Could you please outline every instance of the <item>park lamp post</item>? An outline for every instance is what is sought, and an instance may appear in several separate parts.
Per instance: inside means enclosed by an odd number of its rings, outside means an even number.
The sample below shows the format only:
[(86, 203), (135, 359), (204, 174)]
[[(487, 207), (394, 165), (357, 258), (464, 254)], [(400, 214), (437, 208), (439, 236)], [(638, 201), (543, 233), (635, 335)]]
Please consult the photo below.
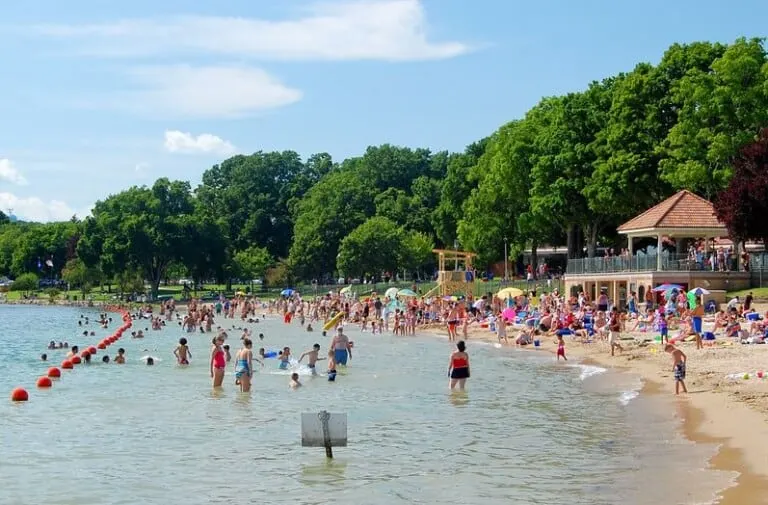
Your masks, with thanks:
[(504, 241), (504, 281), (507, 282), (508, 280), (508, 237), (505, 235), (503, 239)]
[[(457, 253), (459, 244), (457, 239), (455, 239), (454, 242), (454, 249), (455, 253)], [(453, 270), (457, 271), (458, 269), (458, 256), (459, 255), (455, 254), (455, 269)]]

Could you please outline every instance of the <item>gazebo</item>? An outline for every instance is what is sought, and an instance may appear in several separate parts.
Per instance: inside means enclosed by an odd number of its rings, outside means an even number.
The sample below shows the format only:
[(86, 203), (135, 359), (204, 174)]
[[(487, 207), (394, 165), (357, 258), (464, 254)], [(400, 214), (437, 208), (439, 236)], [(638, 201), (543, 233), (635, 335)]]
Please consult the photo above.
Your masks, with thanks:
[(717, 219), (713, 204), (707, 200), (686, 190), (682, 190), (674, 195), (618, 227), (617, 232), (627, 236), (629, 255), (633, 255), (633, 238), (655, 237), (657, 240), (656, 269), (661, 271), (663, 255), (661, 254), (664, 237), (681, 239), (692, 238), (705, 238), (705, 252), (708, 251), (709, 243), (712, 238), (728, 237), (728, 231), (724, 224)]
[[(629, 292), (636, 292), (641, 302), (646, 290), (665, 283), (677, 284), (689, 289), (695, 287), (705, 287), (712, 292), (711, 298), (719, 302), (724, 300), (726, 291), (750, 288), (750, 273), (739, 271), (713, 271), (690, 257), (681, 249), (682, 239), (705, 239), (705, 254), (709, 249), (710, 242), (718, 238), (728, 237), (728, 232), (724, 224), (718, 220), (711, 202), (684, 189), (618, 227), (617, 231), (627, 237), (629, 254), (625, 256), (570, 259), (564, 280), (566, 292), (572, 294), (582, 289), (594, 299), (604, 289), (618, 307), (625, 305)], [(657, 239), (655, 253), (637, 254), (634, 250), (634, 240), (649, 237)], [(664, 239), (675, 239), (677, 243), (677, 254), (663, 251)], [(740, 256), (738, 248), (735, 255), (740, 263)]]

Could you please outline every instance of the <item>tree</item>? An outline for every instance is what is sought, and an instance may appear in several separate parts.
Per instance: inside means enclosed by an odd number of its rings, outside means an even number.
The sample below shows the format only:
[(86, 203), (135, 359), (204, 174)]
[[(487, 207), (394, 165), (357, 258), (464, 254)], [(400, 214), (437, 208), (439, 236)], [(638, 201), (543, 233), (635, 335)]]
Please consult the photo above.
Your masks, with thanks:
[(274, 262), (267, 249), (255, 246), (252, 246), (244, 250), (240, 251), (235, 254), (234, 259), (238, 274), (241, 278), (249, 280), (259, 278), (264, 279), (267, 270)]
[(39, 281), (37, 276), (33, 273), (26, 273), (17, 277), (11, 286), (11, 290), (16, 291), (28, 292), (35, 291), (39, 288)]
[[(350, 167), (343, 168), (338, 171), (332, 172), (316, 184), (299, 204), (294, 231), (294, 238), (289, 257), (289, 263), (294, 274), (304, 278), (329, 278), (335, 269), (337, 256), (342, 239), (374, 213), (373, 188), (358, 172)], [(354, 161), (348, 162), (354, 166)]]
[(762, 39), (742, 39), (722, 50), (707, 64), (694, 67), (681, 78), (672, 95), (679, 104), (678, 121), (670, 130), (663, 144), (663, 151), (667, 156), (660, 164), (662, 178), (678, 189), (687, 189), (701, 193), (710, 198), (727, 185), (732, 173), (732, 159), (743, 145), (753, 141), (761, 128), (768, 124), (768, 61)]
[(406, 232), (402, 237), (400, 255), (398, 259), (400, 267), (412, 271), (419, 272), (430, 264), (434, 264), (434, 242), (428, 235), (422, 232), (414, 231)]
[(194, 242), (194, 206), (189, 183), (161, 178), (151, 187), (134, 187), (96, 203), (92, 218), (88, 218), (81, 241), (78, 245), (78, 254), (87, 266), (103, 265), (108, 272), (122, 273), (127, 270), (137, 269), (150, 283), (153, 296), (157, 295), (160, 281), (164, 278), (166, 269), (172, 261), (182, 261), (188, 248), (199, 248), (200, 244)]
[(719, 193), (714, 203), (716, 214), (721, 221), (726, 224), (730, 235), (735, 241), (758, 240), (768, 245), (768, 222), (765, 218), (768, 213), (768, 128), (762, 130), (758, 140), (743, 147), (733, 163), (734, 174), (726, 189)]
[(378, 278), (383, 271), (395, 271), (398, 267), (398, 261), (402, 254), (402, 233), (397, 224), (384, 217), (377, 216), (369, 219), (356, 228), (343, 239), (339, 248), (337, 268), (347, 276), (356, 276), (371, 275)]
[(101, 274), (97, 268), (86, 266), (84, 262), (78, 258), (73, 258), (68, 261), (62, 271), (62, 280), (75, 287), (79, 287), (83, 295), (87, 294), (95, 284), (99, 282)]

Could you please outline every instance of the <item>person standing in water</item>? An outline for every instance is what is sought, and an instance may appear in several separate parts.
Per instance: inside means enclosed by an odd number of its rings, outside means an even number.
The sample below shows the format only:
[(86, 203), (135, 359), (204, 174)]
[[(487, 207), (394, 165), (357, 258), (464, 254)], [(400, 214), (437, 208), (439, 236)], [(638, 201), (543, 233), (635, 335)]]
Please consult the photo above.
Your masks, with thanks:
[(191, 352), (187, 344), (187, 339), (183, 337), (179, 339), (179, 344), (175, 350), (174, 349), (174, 354), (177, 359), (177, 363), (180, 365), (189, 365), (189, 358), (191, 358)]
[(336, 336), (332, 339), (331, 348), (334, 352), (334, 359), (335, 363), (344, 366), (347, 364), (347, 360), (352, 358), (351, 346), (348, 337), (343, 332), (343, 328), (339, 327)]
[(240, 386), (241, 392), (250, 392), (253, 367), (252, 341), (248, 338), (243, 338), (243, 348), (238, 351), (235, 361), (235, 376)]
[(464, 390), (466, 381), (470, 376), (470, 370), (469, 357), (466, 351), (465, 341), (461, 340), (456, 343), (457, 350), (450, 355), (449, 362), (449, 368), (448, 372), (450, 379), (449, 387), (453, 391), (458, 384), (459, 390)]
[(685, 384), (687, 356), (679, 349), (673, 345), (668, 343), (665, 347), (665, 351), (672, 356), (674, 380), (675, 380), (675, 395), (679, 394), (681, 385), (684, 393), (688, 393), (687, 388)]
[(218, 388), (222, 386), (226, 364), (225, 353), (222, 347), (224, 339), (219, 336), (214, 338), (213, 337), (210, 364), (210, 375), (213, 380), (213, 387)]
[(312, 349), (302, 354), (297, 362), (300, 364), (304, 357), (308, 357), (308, 369), (309, 367), (313, 375), (317, 375), (316, 366), (316, 362), (325, 358), (318, 357), (319, 352), (321, 348), (320, 344), (315, 343)]

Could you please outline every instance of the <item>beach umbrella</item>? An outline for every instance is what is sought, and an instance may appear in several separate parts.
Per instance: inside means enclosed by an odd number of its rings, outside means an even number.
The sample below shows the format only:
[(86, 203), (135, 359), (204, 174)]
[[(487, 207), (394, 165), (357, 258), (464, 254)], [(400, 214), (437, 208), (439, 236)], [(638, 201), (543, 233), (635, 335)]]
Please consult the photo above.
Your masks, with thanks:
[(414, 297), (418, 296), (415, 292), (409, 289), (402, 289), (397, 292), (397, 295), (405, 297)]
[(520, 289), (512, 287), (508, 287), (503, 289), (498, 292), (496, 296), (501, 299), (512, 298), (518, 297), (523, 295), (525, 293)]
[(350, 292), (352, 288), (351, 284), (350, 286), (345, 287), (340, 290), (340, 294), (345, 294)]
[(245, 296), (246, 294), (246, 293), (242, 291), (240, 291), (236, 292), (236, 295), (239, 296)]
[(699, 297), (705, 295), (709, 295), (710, 293), (707, 289), (700, 287), (696, 287), (688, 292), (689, 295), (692, 294), (696, 297)]
[(676, 289), (677, 290), (682, 290), (683, 287), (681, 285), (665, 283), (658, 286), (651, 291), (658, 292), (668, 292)]
[(506, 321), (512, 321), (514, 322), (516, 318), (516, 310), (513, 308), (506, 308), (502, 313), (502, 318)]
[(281, 296), (291, 296), (294, 292), (294, 290), (289, 288), (283, 289), (280, 293)]
[(385, 293), (385, 296), (391, 299), (393, 299), (397, 296), (398, 292), (398, 288), (394, 287), (390, 287), (392, 288), (387, 289)]

